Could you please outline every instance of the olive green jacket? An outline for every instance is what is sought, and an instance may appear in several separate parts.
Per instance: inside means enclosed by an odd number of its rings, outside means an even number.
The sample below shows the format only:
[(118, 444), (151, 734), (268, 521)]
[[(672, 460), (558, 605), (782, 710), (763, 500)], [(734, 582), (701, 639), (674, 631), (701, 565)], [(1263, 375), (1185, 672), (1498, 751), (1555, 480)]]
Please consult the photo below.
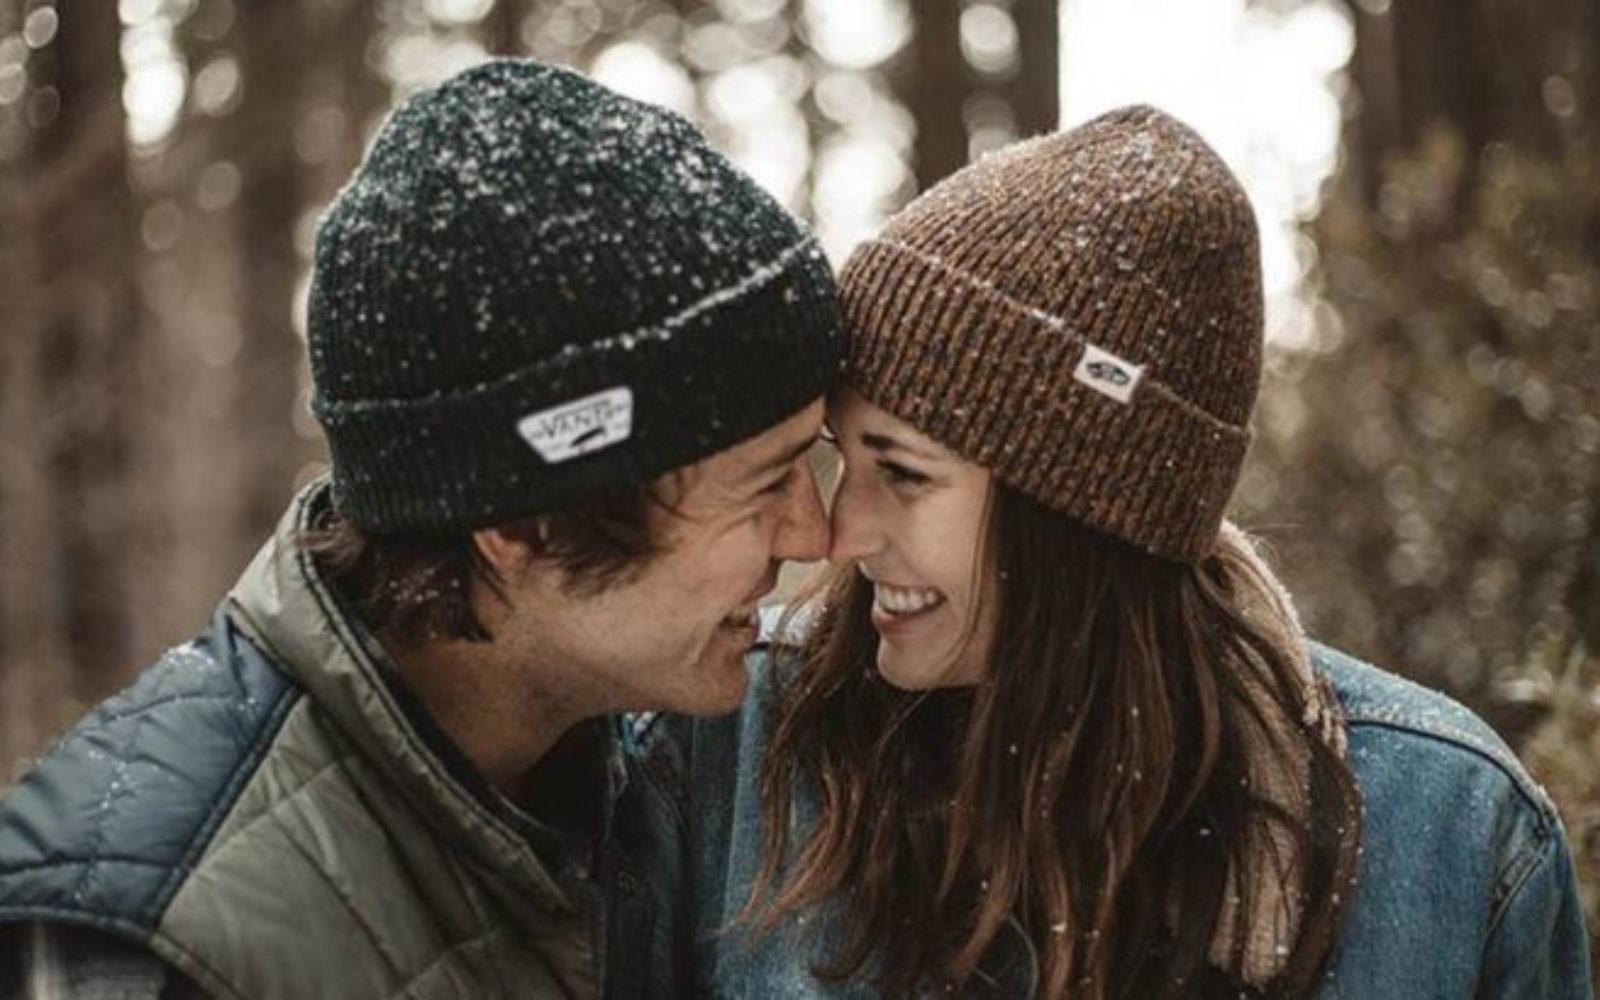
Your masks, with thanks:
[(492, 790), (421, 710), (369, 636), (344, 612), (296, 540), (325, 494), (316, 486), (301, 496), (236, 586), (205, 635), (168, 653), (129, 689), (92, 713), (0, 804), (0, 922), (66, 922), (135, 940), (218, 997), (614, 997), (670, 995), (673, 939), (638, 872), (663, 870), (650, 856), (679, 820), (645, 771), (650, 720), (605, 720), (610, 759), (595, 761), (602, 830), (587, 837), (539, 823)]

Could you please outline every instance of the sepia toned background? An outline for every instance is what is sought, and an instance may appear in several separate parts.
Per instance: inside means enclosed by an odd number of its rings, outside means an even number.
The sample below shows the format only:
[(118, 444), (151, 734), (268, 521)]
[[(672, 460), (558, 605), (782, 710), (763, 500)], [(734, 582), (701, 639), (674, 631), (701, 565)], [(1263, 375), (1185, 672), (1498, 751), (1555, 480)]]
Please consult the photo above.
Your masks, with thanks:
[(199, 624), (275, 521), (293, 490), (322, 471), (324, 452), (308, 408), (300, 313), (315, 220), (396, 98), (492, 54), (531, 55), (584, 69), (621, 90), (680, 109), (817, 230), (835, 260), (919, 190), (988, 149), (1131, 100), (1151, 100), (1192, 121), (1242, 174), (1264, 223), (1272, 332), (1270, 372), (1236, 516), (1269, 539), (1313, 633), (1352, 652), (1455, 694), (1496, 723), (1562, 804), (1600, 925), (1600, 222), (1600, 0), (520, 0), (0, 0), (0, 787), (62, 727)]

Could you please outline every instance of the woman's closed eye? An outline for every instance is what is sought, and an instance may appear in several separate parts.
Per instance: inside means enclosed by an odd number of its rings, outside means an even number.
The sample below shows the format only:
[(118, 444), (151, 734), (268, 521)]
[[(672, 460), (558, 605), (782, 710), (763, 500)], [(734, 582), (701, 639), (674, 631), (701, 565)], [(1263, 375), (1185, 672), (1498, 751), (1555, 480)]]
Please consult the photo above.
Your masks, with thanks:
[(896, 462), (885, 459), (880, 459), (876, 463), (884, 476), (891, 484), (910, 487), (922, 486), (930, 482), (930, 477), (923, 473)]

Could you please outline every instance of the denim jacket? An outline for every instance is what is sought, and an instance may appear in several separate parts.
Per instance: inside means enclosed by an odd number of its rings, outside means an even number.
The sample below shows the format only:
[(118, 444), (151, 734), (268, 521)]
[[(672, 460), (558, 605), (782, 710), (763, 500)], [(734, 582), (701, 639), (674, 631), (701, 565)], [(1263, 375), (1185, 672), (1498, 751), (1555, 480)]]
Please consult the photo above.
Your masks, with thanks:
[[(1326, 1000), (1390, 998), (1591, 998), (1586, 934), (1564, 832), (1550, 800), (1487, 725), (1448, 698), (1324, 647), (1312, 646), (1313, 667), (1330, 682), (1348, 720), (1348, 758), (1363, 797), (1364, 817), (1357, 886), (1341, 934), (1313, 996)], [(760, 861), (759, 763), (767, 736), (762, 705), (771, 688), (769, 654), (759, 651), (751, 656), (751, 688), (739, 715), (694, 724), (690, 747), (689, 822), (692, 909), (696, 935), (694, 994), (701, 997), (864, 998), (875, 995), (864, 982), (825, 987), (807, 969), (826, 958), (836, 922), (827, 906), (761, 939), (734, 925)], [(1027, 936), (1013, 923), (981, 970), (972, 993), (998, 997), (1034, 997), (1037, 969)], [(807, 824), (815, 809), (805, 801), (796, 802), (797, 824)]]

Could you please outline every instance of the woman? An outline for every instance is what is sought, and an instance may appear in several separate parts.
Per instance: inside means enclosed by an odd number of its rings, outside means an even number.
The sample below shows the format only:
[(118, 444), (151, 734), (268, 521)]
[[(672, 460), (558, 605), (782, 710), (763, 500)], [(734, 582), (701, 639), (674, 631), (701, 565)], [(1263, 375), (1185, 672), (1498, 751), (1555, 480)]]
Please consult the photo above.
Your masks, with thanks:
[(731, 996), (981, 995), (1058, 997), (1293, 996), (1354, 997), (1589, 996), (1584, 936), (1566, 848), (1554, 810), (1486, 726), (1449, 701), (1304, 640), (1288, 599), (1242, 534), (1222, 520), (1245, 454), (1261, 366), (1262, 310), (1257, 231), (1244, 193), (1222, 162), (1187, 127), (1149, 108), (1131, 108), (1013, 148), (962, 171), (918, 199), (852, 257), (841, 275), (851, 360), (829, 418), (843, 467), (834, 505), (833, 578), (804, 632), (757, 663), (745, 712), (699, 729), (692, 750), (700, 994)]

